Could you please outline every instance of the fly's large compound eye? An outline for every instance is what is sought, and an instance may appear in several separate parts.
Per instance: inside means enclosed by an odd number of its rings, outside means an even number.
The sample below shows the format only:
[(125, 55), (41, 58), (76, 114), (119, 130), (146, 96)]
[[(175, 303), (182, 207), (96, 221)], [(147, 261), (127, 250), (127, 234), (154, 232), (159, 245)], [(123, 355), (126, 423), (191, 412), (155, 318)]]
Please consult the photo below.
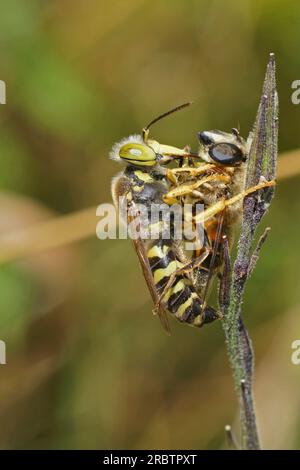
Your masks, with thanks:
[(235, 166), (239, 164), (243, 161), (245, 161), (245, 156), (239, 147), (233, 144), (229, 143), (220, 143), (212, 145), (209, 149), (209, 154), (212, 159), (216, 162), (226, 166)]
[(156, 164), (156, 155), (153, 149), (146, 145), (141, 143), (127, 143), (120, 148), (119, 153), (119, 157), (134, 165), (143, 166), (152, 166)]

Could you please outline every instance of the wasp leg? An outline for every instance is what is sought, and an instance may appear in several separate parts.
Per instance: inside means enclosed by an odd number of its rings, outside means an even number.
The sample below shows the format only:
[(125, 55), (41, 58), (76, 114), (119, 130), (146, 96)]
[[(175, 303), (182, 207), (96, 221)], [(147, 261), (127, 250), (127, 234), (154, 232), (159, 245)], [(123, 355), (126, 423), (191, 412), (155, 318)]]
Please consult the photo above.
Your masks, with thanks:
[(211, 172), (220, 173), (225, 173), (231, 175), (234, 173), (234, 169), (230, 167), (219, 168), (221, 167), (211, 163), (201, 163), (199, 167), (188, 166), (184, 166), (177, 168), (168, 169), (166, 173), (166, 178), (170, 181), (175, 184), (177, 183), (177, 177), (183, 174), (187, 174), (189, 178), (190, 177), (196, 177), (202, 174)]
[(217, 214), (221, 212), (227, 207), (236, 203), (242, 200), (247, 196), (263, 188), (275, 186), (276, 182), (274, 180), (270, 181), (265, 181), (258, 184), (245, 190), (238, 194), (228, 199), (223, 199), (219, 201), (199, 214), (195, 218), (195, 222), (205, 223), (209, 219)]
[(154, 308), (154, 313), (156, 313), (159, 308), (160, 308), (163, 301), (170, 288), (172, 287), (177, 277), (177, 276), (190, 273), (204, 261), (210, 253), (210, 249), (205, 249), (204, 253), (201, 254), (201, 255), (185, 265), (179, 268), (171, 274), (171, 275), (166, 285), (165, 285), (163, 290), (158, 297), (157, 301)]
[(197, 167), (188, 167), (186, 166), (178, 168), (168, 169), (167, 172), (166, 177), (172, 182), (177, 182), (177, 175), (180, 175), (179, 176), (183, 173), (188, 173), (190, 177), (191, 176), (198, 176), (210, 170), (214, 170), (217, 168), (216, 165), (209, 163), (203, 163), (201, 166)]
[(165, 203), (170, 205), (177, 201), (177, 198), (188, 195), (192, 194), (196, 190), (204, 184), (213, 181), (220, 181), (226, 183), (230, 183), (230, 176), (226, 175), (217, 174), (213, 174), (201, 179), (195, 183), (191, 184), (183, 184), (171, 190), (166, 194), (164, 195), (163, 199)]

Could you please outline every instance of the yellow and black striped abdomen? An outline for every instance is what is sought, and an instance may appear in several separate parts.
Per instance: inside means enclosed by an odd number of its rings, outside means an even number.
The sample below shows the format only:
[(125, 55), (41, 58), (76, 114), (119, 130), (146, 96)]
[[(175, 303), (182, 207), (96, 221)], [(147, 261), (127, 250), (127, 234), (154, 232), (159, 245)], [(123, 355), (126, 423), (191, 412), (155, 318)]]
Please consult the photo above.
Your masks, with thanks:
[[(147, 254), (155, 285), (160, 296), (165, 291), (162, 300), (168, 311), (176, 317), (180, 321), (199, 327), (204, 323), (212, 321), (216, 318), (216, 314), (215, 310), (209, 307), (202, 308), (202, 303), (200, 298), (190, 280), (185, 274), (177, 273), (179, 269), (183, 267), (182, 263), (177, 259), (172, 240), (160, 239), (152, 242), (152, 246), (148, 249)], [(172, 277), (172, 285), (166, 289), (166, 286)]]
[[(125, 171), (125, 175), (130, 183), (130, 193), (135, 203), (145, 205), (147, 209), (148, 224), (148, 228), (156, 233), (156, 239), (151, 239), (143, 240), (146, 247), (146, 253), (153, 278), (153, 282), (159, 296), (163, 295), (162, 302), (166, 309), (180, 321), (199, 327), (206, 323), (213, 321), (218, 317), (216, 311), (207, 305), (204, 309), (201, 299), (187, 275), (178, 272), (183, 265), (178, 257), (174, 240), (172, 237), (173, 229), (172, 217), (161, 217), (154, 222), (151, 217), (151, 209), (152, 205), (163, 204), (163, 195), (167, 192), (168, 188), (165, 180), (162, 176), (129, 166)], [(169, 236), (167, 239), (163, 233), (167, 227)], [(172, 279), (170, 286), (166, 289), (167, 284)]]

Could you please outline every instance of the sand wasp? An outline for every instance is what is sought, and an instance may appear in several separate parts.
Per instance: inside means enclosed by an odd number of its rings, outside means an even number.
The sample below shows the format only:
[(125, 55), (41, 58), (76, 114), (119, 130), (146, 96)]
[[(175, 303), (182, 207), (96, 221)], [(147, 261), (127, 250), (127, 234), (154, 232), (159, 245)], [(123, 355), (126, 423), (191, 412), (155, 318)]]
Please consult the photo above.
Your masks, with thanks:
[[(189, 203), (193, 206), (200, 201), (204, 207), (204, 212), (192, 216), (192, 223), (204, 227), (204, 238), (198, 248), (194, 250), (192, 256), (188, 255), (180, 242), (173, 237), (172, 219), (168, 218), (169, 230), (169, 237), (164, 236), (165, 220), (158, 220), (158, 237), (154, 239), (146, 239), (141, 235), (133, 240), (134, 245), (140, 264), (157, 312), (165, 329), (169, 330), (166, 311), (182, 322), (199, 327), (218, 318), (219, 313), (205, 302), (210, 280), (222, 264), (222, 252), (220, 242), (228, 233), (232, 224), (240, 212), (240, 204), (245, 196), (274, 183), (264, 182), (246, 191), (243, 190), (244, 172), (247, 155), (247, 145), (235, 130), (231, 135), (216, 131), (199, 133), (200, 149), (198, 153), (191, 153), (188, 147), (181, 149), (172, 146), (161, 144), (149, 138), (149, 129), (155, 123), (174, 112), (184, 108), (191, 103), (185, 103), (155, 118), (143, 129), (141, 135), (133, 135), (114, 145), (110, 154), (111, 159), (127, 163), (125, 169), (112, 180), (112, 194), (115, 205), (118, 209), (120, 197), (125, 202), (128, 221), (140, 224), (140, 212), (138, 208), (142, 203), (146, 208), (146, 221), (151, 228), (152, 220), (150, 216), (153, 204), (167, 203), (169, 207), (178, 202), (182, 205)], [(171, 162), (176, 162), (176, 168), (165, 168)]]

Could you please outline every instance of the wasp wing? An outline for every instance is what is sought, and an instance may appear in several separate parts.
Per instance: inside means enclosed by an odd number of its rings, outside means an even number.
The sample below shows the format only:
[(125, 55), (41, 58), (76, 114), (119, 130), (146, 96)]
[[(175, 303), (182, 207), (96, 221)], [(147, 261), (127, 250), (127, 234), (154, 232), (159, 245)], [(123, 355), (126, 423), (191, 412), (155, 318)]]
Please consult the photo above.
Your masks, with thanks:
[[(112, 184), (112, 196), (117, 210), (122, 210), (122, 214), (127, 213), (127, 222), (130, 223), (134, 221), (136, 229), (140, 232), (139, 213), (132, 198), (130, 187), (130, 182), (126, 176), (122, 173), (114, 177)], [(134, 247), (138, 257), (143, 274), (155, 306), (158, 305), (157, 309), (157, 313), (160, 319), (162, 325), (166, 332), (170, 335), (170, 328), (169, 323), (165, 309), (158, 303), (159, 297), (154, 282), (148, 259), (144, 240), (140, 237), (136, 238), (132, 237)], [(122, 204), (126, 204), (125, 210), (123, 210)]]
[(154, 305), (158, 305), (157, 309), (157, 313), (163, 327), (168, 334), (170, 334), (170, 328), (169, 323), (166, 312), (162, 305), (161, 306), (159, 302), (159, 298), (156, 287), (154, 283), (152, 274), (146, 252), (144, 241), (140, 238), (133, 240), (134, 247), (138, 257), (142, 270), (144, 277), (151, 295)]

